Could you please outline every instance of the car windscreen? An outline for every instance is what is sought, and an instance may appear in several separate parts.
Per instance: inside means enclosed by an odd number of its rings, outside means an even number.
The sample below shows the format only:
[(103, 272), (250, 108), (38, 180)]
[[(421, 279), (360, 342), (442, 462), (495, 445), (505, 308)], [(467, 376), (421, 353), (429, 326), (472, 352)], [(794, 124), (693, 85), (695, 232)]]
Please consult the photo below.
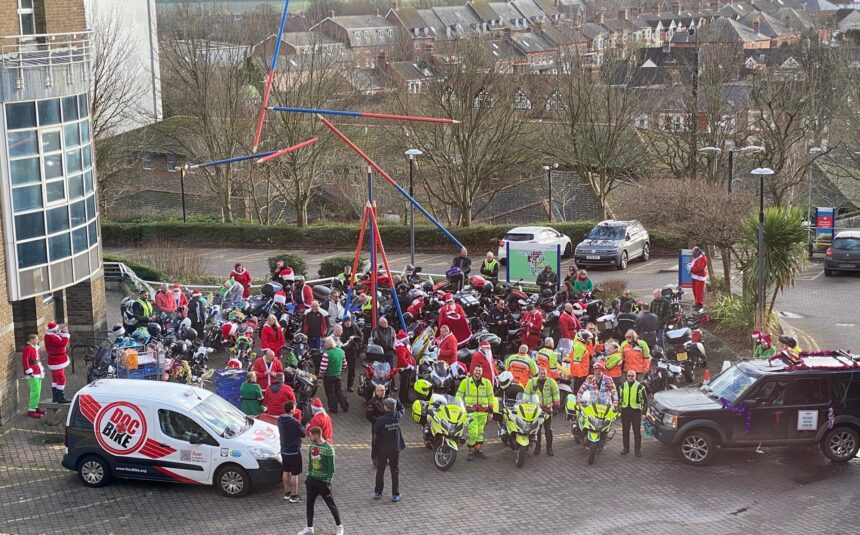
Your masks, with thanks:
[(734, 405), (748, 390), (758, 380), (759, 376), (750, 373), (746, 373), (740, 366), (732, 366), (721, 374), (704, 389), (718, 398), (723, 399)]
[(204, 400), (188, 412), (207, 423), (215, 433), (224, 438), (231, 438), (239, 435), (251, 426), (252, 421), (250, 422), (242, 412), (218, 395), (210, 395)]
[(853, 251), (860, 251), (860, 238), (835, 238), (832, 244), (832, 248), (835, 249)]
[(508, 233), (502, 238), (506, 241), (521, 242), (528, 241), (534, 239), (534, 235), (526, 233)]
[(626, 234), (625, 227), (602, 225), (594, 227), (588, 235), (588, 239), (593, 240), (623, 240)]

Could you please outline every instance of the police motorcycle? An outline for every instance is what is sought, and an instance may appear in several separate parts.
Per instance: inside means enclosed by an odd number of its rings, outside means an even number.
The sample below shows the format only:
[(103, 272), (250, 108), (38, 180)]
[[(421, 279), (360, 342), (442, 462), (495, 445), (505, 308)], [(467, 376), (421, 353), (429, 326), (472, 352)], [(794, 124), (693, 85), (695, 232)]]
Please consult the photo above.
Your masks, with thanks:
[(566, 405), (567, 418), (572, 421), (572, 432), (576, 443), (583, 444), (588, 453), (587, 461), (589, 465), (593, 464), (596, 456), (604, 450), (606, 443), (614, 437), (616, 430), (611, 427), (618, 416), (608, 393), (601, 392), (594, 394), (587, 390), (578, 402), (575, 396), (569, 396)]
[(538, 434), (546, 416), (540, 405), (540, 398), (535, 394), (520, 392), (515, 399), (506, 399), (499, 407), (499, 429), (498, 433), (503, 444), (511, 449), (514, 453), (515, 464), (518, 468), (522, 468), (528, 455), (531, 445), (537, 442)]
[(422, 426), (425, 445), (428, 449), (434, 450), (434, 464), (440, 471), (448, 471), (455, 463), (459, 446), (466, 442), (463, 438), (469, 419), (463, 400), (448, 394), (435, 393), (430, 395), (428, 399), (417, 399), (412, 406), (412, 417), (414, 422)]
[(467, 371), (461, 363), (457, 362), (450, 366), (445, 362), (437, 359), (438, 348), (430, 347), (424, 353), (418, 365), (414, 389), (420, 399), (428, 400), (435, 393), (452, 395), (456, 394), (460, 381), (466, 377)]

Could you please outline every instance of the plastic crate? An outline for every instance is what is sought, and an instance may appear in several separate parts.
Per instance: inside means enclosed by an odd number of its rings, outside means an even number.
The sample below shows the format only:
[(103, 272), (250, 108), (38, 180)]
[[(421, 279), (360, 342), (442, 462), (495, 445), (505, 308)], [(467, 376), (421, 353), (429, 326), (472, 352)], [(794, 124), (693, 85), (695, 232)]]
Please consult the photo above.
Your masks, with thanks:
[(117, 367), (117, 378), (128, 379), (153, 380), (160, 380), (161, 374), (159, 366), (155, 363), (150, 363), (141, 365), (136, 369), (128, 369), (124, 367)]
[(247, 372), (241, 369), (229, 368), (223, 368), (215, 371), (214, 377), (215, 393), (237, 407), (241, 407), (241, 402), (240, 389), (246, 378)]

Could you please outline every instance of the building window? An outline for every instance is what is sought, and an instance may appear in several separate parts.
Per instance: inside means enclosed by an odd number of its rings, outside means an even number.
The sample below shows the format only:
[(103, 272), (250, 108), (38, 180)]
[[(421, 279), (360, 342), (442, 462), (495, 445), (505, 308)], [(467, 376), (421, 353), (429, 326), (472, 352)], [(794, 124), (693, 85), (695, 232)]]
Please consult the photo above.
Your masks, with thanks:
[(408, 81), (407, 83), (407, 87), (408, 93), (413, 94), (417, 94), (421, 92), (421, 82), (419, 81)]
[(177, 168), (177, 156), (172, 154), (167, 156), (167, 170), (170, 172), (176, 172)]
[(515, 95), (514, 104), (514, 109), (519, 110), (529, 110), (532, 108), (532, 104), (530, 100), (520, 88)]
[(634, 118), (634, 123), (636, 128), (645, 129), (649, 128), (649, 121), (647, 115), (639, 115)]
[(142, 168), (145, 170), (153, 170), (152, 158), (152, 154), (148, 152), (144, 152), (142, 156)]
[(560, 95), (558, 91), (554, 91), (547, 100), (545, 104), (545, 111), (558, 111), (561, 107), (561, 99)]
[(36, 34), (35, 19), (33, 4), (33, 0), (18, 0), (18, 14), (20, 29), (20, 34), (23, 36), (32, 35)]

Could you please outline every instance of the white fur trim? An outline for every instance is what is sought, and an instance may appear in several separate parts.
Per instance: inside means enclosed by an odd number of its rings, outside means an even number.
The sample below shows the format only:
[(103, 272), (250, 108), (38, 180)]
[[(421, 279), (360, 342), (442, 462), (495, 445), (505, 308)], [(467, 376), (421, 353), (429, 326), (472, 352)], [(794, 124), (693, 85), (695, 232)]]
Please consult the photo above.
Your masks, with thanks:
[(61, 370), (69, 366), (70, 362), (67, 358), (63, 363), (54, 365), (48, 364), (48, 369), (53, 371), (60, 370)]
[(26, 368), (28, 369), (24, 370), (25, 375), (29, 375), (33, 373), (33, 369), (31, 368)]

